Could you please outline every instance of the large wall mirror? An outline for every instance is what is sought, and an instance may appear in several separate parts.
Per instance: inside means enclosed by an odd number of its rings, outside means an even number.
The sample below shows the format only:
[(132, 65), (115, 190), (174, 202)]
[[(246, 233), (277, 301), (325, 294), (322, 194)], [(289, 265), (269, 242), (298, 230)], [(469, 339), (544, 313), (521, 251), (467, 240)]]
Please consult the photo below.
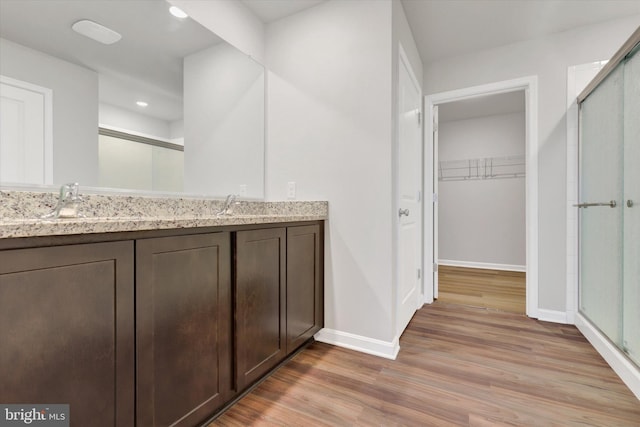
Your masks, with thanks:
[(264, 67), (217, 36), (189, 17), (174, 17), (166, 0), (0, 0), (0, 185), (39, 186), (78, 182), (83, 186), (148, 193), (181, 194), (216, 197), (234, 193), (250, 199), (264, 199)]

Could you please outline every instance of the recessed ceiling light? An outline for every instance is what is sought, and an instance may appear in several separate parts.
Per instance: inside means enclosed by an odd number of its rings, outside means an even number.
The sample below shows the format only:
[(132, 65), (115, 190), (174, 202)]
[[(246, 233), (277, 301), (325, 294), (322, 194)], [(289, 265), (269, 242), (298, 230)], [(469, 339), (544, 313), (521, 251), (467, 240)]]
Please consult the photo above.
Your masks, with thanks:
[(144, 101), (137, 101), (136, 104), (137, 105), (140, 107), (147, 107), (148, 105), (148, 103)]
[(112, 44), (120, 40), (122, 36), (118, 33), (98, 23), (88, 20), (81, 20), (76, 22), (72, 25), (72, 29), (78, 33), (106, 45)]
[(171, 6), (169, 9), (170, 13), (174, 16), (181, 19), (185, 18), (189, 17), (187, 16), (189, 15), (179, 8), (175, 6)]

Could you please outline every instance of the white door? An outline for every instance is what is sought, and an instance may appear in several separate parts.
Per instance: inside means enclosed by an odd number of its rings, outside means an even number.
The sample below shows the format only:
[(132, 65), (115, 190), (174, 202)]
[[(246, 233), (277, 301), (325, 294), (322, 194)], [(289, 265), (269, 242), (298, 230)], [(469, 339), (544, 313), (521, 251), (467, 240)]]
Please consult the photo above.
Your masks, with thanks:
[(11, 183), (52, 184), (52, 140), (50, 120), (51, 110), (51, 90), (2, 76), (0, 80), (0, 182)]
[(422, 305), (421, 284), (422, 231), (421, 188), (422, 143), (421, 104), (420, 89), (402, 49), (400, 47), (399, 76), (399, 100), (398, 119), (399, 137), (398, 156), (399, 160), (397, 176), (398, 186), (398, 210), (397, 214), (398, 226), (398, 245), (397, 258), (398, 276), (397, 299), (397, 334), (401, 335), (418, 307)]

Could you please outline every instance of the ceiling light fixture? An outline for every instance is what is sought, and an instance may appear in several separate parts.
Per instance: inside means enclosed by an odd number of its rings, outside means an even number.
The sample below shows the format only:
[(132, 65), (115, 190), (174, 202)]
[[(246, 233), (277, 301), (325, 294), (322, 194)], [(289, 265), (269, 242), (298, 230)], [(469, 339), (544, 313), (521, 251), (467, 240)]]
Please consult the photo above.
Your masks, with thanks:
[(72, 29), (78, 33), (106, 45), (112, 44), (120, 40), (122, 36), (118, 33), (98, 23), (88, 20), (81, 20), (76, 22), (72, 25)]
[(148, 105), (148, 103), (144, 101), (137, 101), (136, 104), (137, 105), (140, 107), (147, 107)]
[(189, 17), (187, 16), (189, 15), (179, 8), (175, 6), (171, 6), (169, 9), (170, 13), (174, 16), (178, 18), (183, 19)]

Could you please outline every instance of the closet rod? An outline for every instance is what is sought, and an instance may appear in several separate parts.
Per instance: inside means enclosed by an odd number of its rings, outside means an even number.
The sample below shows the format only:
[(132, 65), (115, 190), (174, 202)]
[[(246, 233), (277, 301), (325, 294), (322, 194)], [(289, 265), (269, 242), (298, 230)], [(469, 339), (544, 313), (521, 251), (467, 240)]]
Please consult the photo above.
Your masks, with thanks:
[(633, 51), (636, 46), (640, 43), (640, 26), (636, 30), (600, 71), (581, 93), (577, 96), (577, 103), (581, 104), (591, 93), (616, 67), (620, 63), (621, 63), (628, 54)]

